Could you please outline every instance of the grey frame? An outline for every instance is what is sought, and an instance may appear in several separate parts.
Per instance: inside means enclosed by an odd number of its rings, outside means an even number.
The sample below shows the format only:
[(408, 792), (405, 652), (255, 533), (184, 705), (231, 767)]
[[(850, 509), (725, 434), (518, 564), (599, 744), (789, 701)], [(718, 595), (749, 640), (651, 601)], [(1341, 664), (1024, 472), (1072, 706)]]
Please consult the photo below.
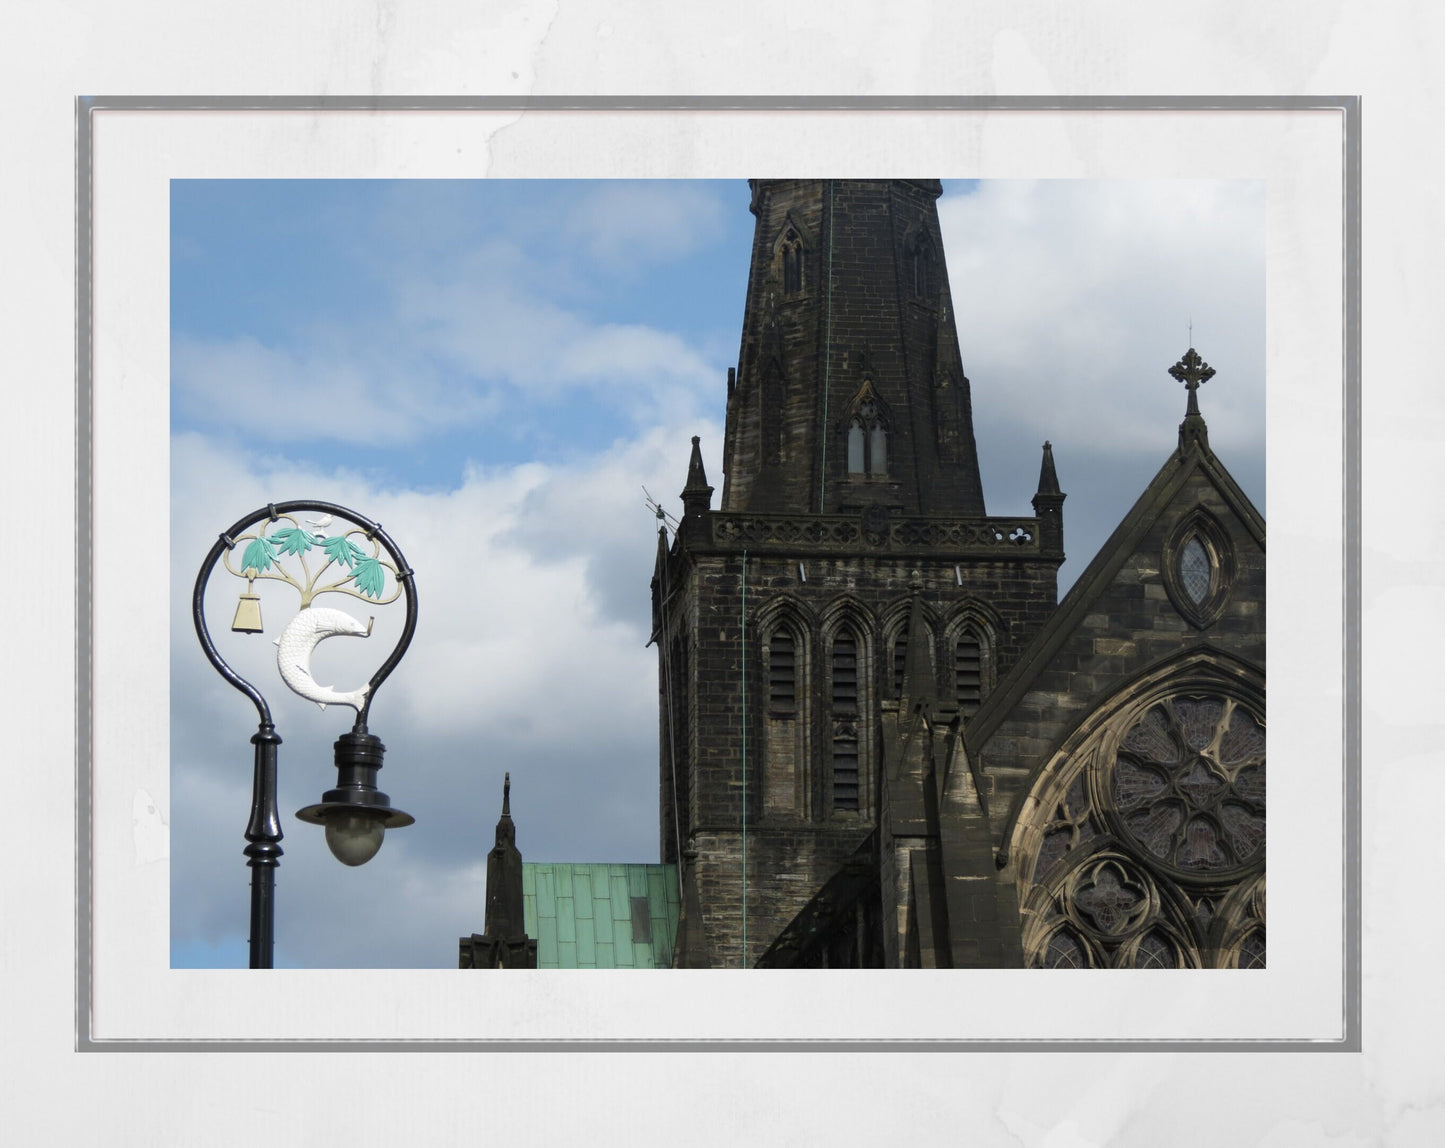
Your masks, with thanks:
[[(1361, 100), (1359, 96), (635, 96), (637, 97), (531, 96), (531, 97), (384, 96), (83, 96), (76, 99), (76, 1051), (945, 1051), (1029, 1052), (1361, 1052)], [(93, 234), (94, 114), (101, 111), (1333, 111), (1341, 114), (1344, 281), (1343, 505), (1344, 882), (1342, 1037), (1336, 1040), (789, 1040), (696, 1041), (649, 1040), (507, 1041), (418, 1039), (241, 1041), (232, 1039), (102, 1040), (92, 1036), (93, 964)]]

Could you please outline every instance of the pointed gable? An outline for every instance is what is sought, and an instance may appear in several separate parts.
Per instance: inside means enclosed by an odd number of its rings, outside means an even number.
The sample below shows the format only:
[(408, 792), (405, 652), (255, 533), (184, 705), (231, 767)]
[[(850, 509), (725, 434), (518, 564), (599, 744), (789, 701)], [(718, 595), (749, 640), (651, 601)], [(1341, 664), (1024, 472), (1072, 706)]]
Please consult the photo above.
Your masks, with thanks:
[[(1003, 757), (1018, 758), (1045, 749), (1037, 735), (1062, 737), (1071, 714), (1081, 714), (1126, 678), (1193, 645), (1207, 644), (1263, 668), (1265, 656), (1265, 521), (1203, 439), (1191, 438), (1172, 454), (1021, 656), (1018, 663), (978, 712), (965, 737), (970, 752), (1003, 765)], [(1228, 579), (1216, 618), (1202, 625), (1171, 599), (1169, 582), (1177, 578), (1178, 561), (1193, 524), (1203, 522), (1214, 528), (1220, 577)], [(1022, 720), (1037, 727), (1024, 754), (1002, 754), (993, 742)], [(1034, 711), (1053, 710), (1053, 720), (1037, 723)]]
[[(945, 859), (951, 839), (977, 835), (974, 787), (983, 803), (1000, 879), (1018, 908), (1023, 961), (1031, 967), (1254, 967), (1264, 962), (1265, 527), (1263, 519), (1210, 448), (1194, 390), (1213, 373), (1191, 349), (1176, 374), (1191, 390), (1178, 447), (964, 731), (964, 752), (943, 785), (941, 829)], [(1049, 458), (1040, 491), (1057, 484)]]

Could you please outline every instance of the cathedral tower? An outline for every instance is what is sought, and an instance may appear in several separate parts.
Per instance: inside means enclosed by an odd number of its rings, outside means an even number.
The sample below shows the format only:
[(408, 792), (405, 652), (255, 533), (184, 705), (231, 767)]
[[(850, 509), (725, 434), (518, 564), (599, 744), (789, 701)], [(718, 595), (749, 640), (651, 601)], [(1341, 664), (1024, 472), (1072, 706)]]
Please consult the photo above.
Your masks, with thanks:
[(936, 207), (939, 181), (752, 180), (752, 210), (757, 218), (736, 383), (728, 408), (723, 509), (728, 511), (833, 513), (874, 505), (911, 514), (983, 515), (984, 506), (971, 420), (969, 385), (960, 359)]
[(1054, 608), (1063, 545), (1062, 494), (1046, 447), (1035, 518), (986, 517), (973, 431), (969, 388), (956, 333), (936, 207), (941, 185), (931, 180), (754, 180), (752, 210), (757, 219), (738, 366), (729, 373), (721, 507), (714, 511), (701, 442), (694, 438), (677, 535), (661, 534), (652, 594), (661, 701), (660, 818), (663, 861), (681, 864), (684, 908), (677, 963), (734, 968), (762, 963), (905, 964), (913, 897), (908, 852), (929, 848), (925, 789), (950, 739), (916, 730), (960, 730)]

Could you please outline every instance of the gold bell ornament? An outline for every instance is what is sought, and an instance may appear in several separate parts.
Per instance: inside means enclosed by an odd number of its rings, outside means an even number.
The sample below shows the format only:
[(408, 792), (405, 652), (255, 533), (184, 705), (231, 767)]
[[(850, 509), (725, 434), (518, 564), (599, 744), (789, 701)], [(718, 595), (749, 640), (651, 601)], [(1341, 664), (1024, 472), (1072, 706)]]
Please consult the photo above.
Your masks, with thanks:
[(247, 633), (263, 633), (260, 599), (254, 592), (254, 579), (247, 579), (247, 590), (240, 595), (237, 608), (231, 628), (234, 632)]

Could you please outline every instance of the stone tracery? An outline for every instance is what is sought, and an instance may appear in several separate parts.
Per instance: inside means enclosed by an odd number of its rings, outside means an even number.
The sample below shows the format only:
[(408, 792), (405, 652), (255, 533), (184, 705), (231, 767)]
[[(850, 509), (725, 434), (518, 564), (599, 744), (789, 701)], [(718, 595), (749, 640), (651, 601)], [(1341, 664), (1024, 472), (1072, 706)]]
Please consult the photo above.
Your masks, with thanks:
[(1019, 838), (1034, 842), (1032, 864), (1021, 869), (1030, 879), (1024, 889), (1026, 962), (1033, 967), (1264, 967), (1265, 730), (1253, 706), (1221, 692), (1182, 689), (1120, 711), (1064, 763), (1061, 777), (1041, 782), (1035, 824)]

